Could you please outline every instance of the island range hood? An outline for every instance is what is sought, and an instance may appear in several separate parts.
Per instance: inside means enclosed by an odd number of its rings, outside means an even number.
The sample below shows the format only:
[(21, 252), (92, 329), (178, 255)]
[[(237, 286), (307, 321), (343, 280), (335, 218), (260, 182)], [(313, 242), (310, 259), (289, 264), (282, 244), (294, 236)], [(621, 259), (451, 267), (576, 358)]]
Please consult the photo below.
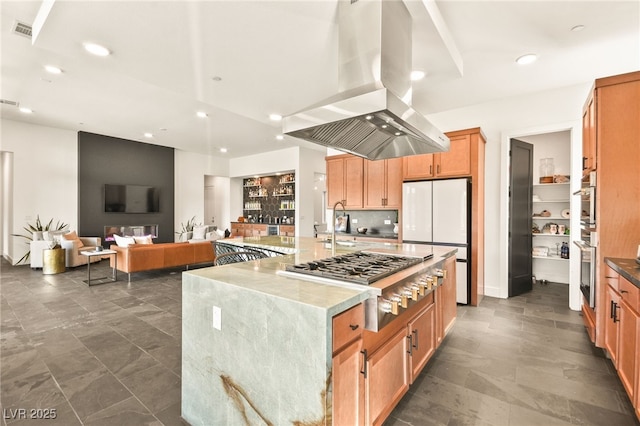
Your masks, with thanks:
[(339, 39), (338, 66), (338, 93), (302, 111), (283, 118), (283, 132), (288, 135), (373, 160), (445, 151), (449, 151), (449, 139), (411, 106), (412, 31), (410, 14), (401, 0), (338, 0), (338, 35)]

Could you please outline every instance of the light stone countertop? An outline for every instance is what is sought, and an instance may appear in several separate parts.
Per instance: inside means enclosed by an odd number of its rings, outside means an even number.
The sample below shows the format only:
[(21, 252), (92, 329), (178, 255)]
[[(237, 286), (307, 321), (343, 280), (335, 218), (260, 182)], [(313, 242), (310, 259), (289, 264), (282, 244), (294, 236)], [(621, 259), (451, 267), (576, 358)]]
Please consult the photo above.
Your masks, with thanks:
[[(295, 253), (253, 261), (193, 270), (184, 273), (223, 282), (227, 284), (264, 293), (273, 296), (281, 297), (293, 302), (308, 304), (329, 310), (333, 316), (357, 304), (371, 296), (371, 292), (378, 293), (375, 286), (349, 286), (348, 288), (278, 275), (278, 271), (284, 271), (287, 264), (299, 264), (332, 256), (331, 245), (311, 237), (266, 236), (225, 239), (219, 241), (240, 246), (258, 246)], [(414, 244), (371, 242), (358, 242), (353, 245), (346, 246), (338, 245), (336, 249), (336, 255), (359, 251), (369, 251), (406, 256), (423, 256), (433, 250), (433, 258), (424, 262), (434, 264), (455, 254), (455, 247), (436, 247)]]

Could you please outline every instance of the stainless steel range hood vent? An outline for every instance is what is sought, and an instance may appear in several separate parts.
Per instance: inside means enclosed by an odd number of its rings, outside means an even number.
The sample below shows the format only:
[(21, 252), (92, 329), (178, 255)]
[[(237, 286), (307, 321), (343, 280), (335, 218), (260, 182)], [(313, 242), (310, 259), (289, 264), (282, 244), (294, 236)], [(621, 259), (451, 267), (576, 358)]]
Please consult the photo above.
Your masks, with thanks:
[(283, 132), (295, 137), (373, 160), (444, 151), (449, 150), (449, 139), (436, 128), (423, 116), (410, 106), (411, 96), (411, 17), (402, 1), (363, 0), (353, 3), (343, 0), (339, 0), (339, 90), (338, 94), (303, 111), (283, 118)]

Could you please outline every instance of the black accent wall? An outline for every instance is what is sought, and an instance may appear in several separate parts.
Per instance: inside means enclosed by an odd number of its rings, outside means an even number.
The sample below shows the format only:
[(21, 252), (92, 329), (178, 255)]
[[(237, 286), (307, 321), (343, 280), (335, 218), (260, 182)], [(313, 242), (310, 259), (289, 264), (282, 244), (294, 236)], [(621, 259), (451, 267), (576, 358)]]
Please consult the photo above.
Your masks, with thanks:
[[(80, 236), (99, 236), (104, 240), (104, 227), (122, 225), (129, 226), (159, 224), (157, 242), (174, 242), (174, 149), (155, 145), (85, 132), (78, 132), (78, 232)], [(104, 213), (104, 184), (121, 184), (154, 186), (159, 189), (160, 213)], [(104, 241), (104, 247), (110, 244)]]

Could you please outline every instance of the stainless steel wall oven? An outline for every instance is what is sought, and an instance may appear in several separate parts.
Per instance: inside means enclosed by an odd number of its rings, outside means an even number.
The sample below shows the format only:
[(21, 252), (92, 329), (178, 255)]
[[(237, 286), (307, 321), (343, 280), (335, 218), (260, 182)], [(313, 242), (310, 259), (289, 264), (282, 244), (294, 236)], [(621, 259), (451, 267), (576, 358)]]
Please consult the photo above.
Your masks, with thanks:
[(580, 197), (581, 208), (580, 241), (573, 241), (580, 248), (580, 287), (581, 291), (591, 308), (595, 308), (596, 280), (596, 266), (597, 258), (596, 254), (598, 242), (598, 238), (596, 218), (596, 176), (594, 171), (584, 177), (581, 189), (573, 194)]
[(580, 248), (580, 260), (581, 264), (580, 275), (580, 289), (591, 308), (595, 308), (596, 267), (596, 247), (591, 246), (582, 241), (573, 241)]

